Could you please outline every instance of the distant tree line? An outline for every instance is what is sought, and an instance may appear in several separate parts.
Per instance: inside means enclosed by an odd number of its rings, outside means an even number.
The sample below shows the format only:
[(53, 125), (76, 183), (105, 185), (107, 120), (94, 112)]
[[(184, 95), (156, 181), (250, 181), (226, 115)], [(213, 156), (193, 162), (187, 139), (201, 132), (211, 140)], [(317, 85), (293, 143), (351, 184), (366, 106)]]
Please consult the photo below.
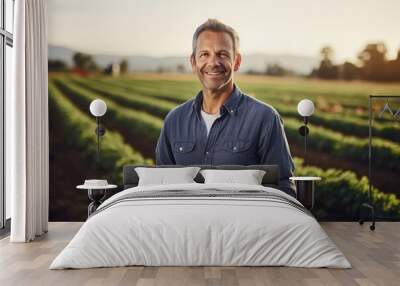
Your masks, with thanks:
[(160, 65), (156, 70), (156, 72), (161, 74), (162, 73), (174, 73), (172, 72), (181, 73), (185, 73), (187, 72), (186, 68), (184, 64), (176, 64), (176, 66), (164, 66)]
[(319, 66), (312, 71), (310, 75), (311, 77), (315, 77), (323, 79), (335, 79), (352, 80), (357, 79), (375, 81), (400, 81), (400, 49), (398, 50), (396, 59), (392, 60), (387, 60), (387, 49), (384, 43), (378, 42), (380, 43), (372, 43), (367, 45), (358, 55), (359, 62), (355, 64), (347, 61), (342, 64), (334, 65), (332, 60), (334, 53), (333, 47), (327, 46), (323, 47), (320, 52), (321, 60)]
[(48, 63), (48, 67), (49, 71), (56, 71), (58, 72), (62, 71), (66, 71), (68, 68), (67, 64), (63, 61), (59, 60), (49, 60)]
[[(90, 73), (102, 73), (115, 76), (116, 75), (125, 74), (129, 72), (129, 64), (127, 59), (123, 59), (118, 63), (113, 62), (108, 64), (105, 68), (100, 68), (95, 61), (94, 57), (91, 55), (79, 52), (73, 54), (72, 61), (73, 59), (73, 66), (69, 67), (64, 61), (60, 60), (48, 60), (48, 67), (49, 71), (54, 72), (60, 72), (71, 71), (82, 75), (86, 75)], [(181, 73), (185, 73), (187, 72), (186, 68), (184, 64), (178, 63), (175, 67), (165, 66), (159, 66), (156, 70), (156, 72), (161, 73), (176, 72)]]
[(129, 67), (127, 59), (123, 59), (118, 63), (111, 63), (104, 68), (100, 68), (95, 61), (92, 55), (87, 54), (79, 52), (74, 53), (72, 58), (73, 62), (73, 66), (69, 67), (64, 61), (60, 60), (48, 60), (48, 67), (49, 71), (55, 72), (59, 72), (72, 71), (84, 75), (91, 73), (102, 73), (110, 75), (115, 75), (124, 74), (128, 72)]
[(295, 75), (295, 72), (282, 66), (278, 63), (267, 63), (264, 71), (255, 70), (253, 69), (249, 69), (246, 73), (246, 74), (255, 75), (259, 75), (278, 76), (290, 76)]
[[(320, 52), (321, 59), (319, 66), (313, 69), (309, 76), (324, 79), (334, 79), (353, 80), (358, 79), (376, 81), (400, 81), (400, 49), (398, 50), (396, 59), (392, 60), (387, 60), (387, 48), (383, 42), (368, 44), (358, 55), (358, 62), (354, 63), (346, 61), (342, 64), (333, 64), (333, 60), (334, 51), (332, 47), (328, 46), (323, 47)], [(97, 65), (93, 57), (88, 54), (78, 52), (73, 55), (73, 67), (70, 68), (66, 63), (60, 60), (48, 60), (49, 71), (61, 72), (71, 70), (79, 74), (97, 73), (101, 72), (110, 75), (116, 75), (128, 73), (129, 69), (127, 60), (123, 59), (118, 63), (110, 63), (106, 68), (102, 69)], [(284, 67), (277, 63), (268, 63), (264, 71), (252, 70), (247, 71), (248, 74), (259, 74), (273, 76), (285, 76), (296, 75), (293, 71)], [(156, 71), (160, 73), (176, 71), (182, 73), (186, 72), (185, 66), (179, 63), (175, 69), (161, 66)]]

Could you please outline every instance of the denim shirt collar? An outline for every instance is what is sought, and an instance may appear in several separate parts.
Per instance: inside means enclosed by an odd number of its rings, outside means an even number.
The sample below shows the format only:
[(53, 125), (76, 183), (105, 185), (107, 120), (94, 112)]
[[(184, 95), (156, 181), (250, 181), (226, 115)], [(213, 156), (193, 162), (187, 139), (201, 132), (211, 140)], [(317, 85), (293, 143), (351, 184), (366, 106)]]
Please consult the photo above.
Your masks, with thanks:
[[(234, 88), (231, 94), (227, 100), (224, 103), (221, 108), (220, 112), (221, 116), (224, 112), (226, 112), (231, 115), (233, 115), (237, 114), (237, 111), (240, 100), (242, 93), (240, 89), (234, 83)], [(201, 90), (196, 96), (192, 104), (192, 111), (194, 110), (199, 115), (202, 107), (203, 96), (203, 92)]]

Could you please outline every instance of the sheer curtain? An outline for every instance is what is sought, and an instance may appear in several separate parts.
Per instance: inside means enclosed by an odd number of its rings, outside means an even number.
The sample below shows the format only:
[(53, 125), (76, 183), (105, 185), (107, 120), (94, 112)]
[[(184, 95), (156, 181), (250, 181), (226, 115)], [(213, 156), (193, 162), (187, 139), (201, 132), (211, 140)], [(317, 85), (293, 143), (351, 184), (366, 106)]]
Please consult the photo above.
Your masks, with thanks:
[(28, 242), (47, 231), (48, 225), (49, 156), (48, 129), (48, 98), (47, 83), (48, 79), (47, 60), (47, 27), (46, 0), (20, 0), (15, 2), (15, 27), (14, 50), (13, 91), (10, 98), (6, 98), (7, 109), (6, 114), (6, 186), (11, 189), (11, 231), (10, 242)]

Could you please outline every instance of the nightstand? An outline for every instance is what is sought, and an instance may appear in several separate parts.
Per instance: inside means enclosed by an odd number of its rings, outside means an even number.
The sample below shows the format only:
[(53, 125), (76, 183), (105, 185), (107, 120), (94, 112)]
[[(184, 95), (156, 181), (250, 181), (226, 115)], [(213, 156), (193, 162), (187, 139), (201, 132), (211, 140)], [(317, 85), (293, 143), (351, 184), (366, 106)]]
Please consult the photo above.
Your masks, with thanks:
[(117, 185), (107, 184), (109, 185), (99, 186), (83, 185), (79, 185), (75, 188), (80, 189), (86, 189), (88, 193), (88, 196), (91, 201), (91, 202), (88, 207), (88, 217), (99, 207), (105, 197), (106, 193), (107, 190), (117, 188)]
[(301, 177), (302, 176), (298, 177), (290, 177), (289, 179), (294, 181), (295, 183), (297, 192), (296, 193), (296, 198), (309, 210), (313, 209), (314, 203), (314, 189), (315, 181), (318, 181), (322, 179), (319, 177), (305, 177), (307, 176)]

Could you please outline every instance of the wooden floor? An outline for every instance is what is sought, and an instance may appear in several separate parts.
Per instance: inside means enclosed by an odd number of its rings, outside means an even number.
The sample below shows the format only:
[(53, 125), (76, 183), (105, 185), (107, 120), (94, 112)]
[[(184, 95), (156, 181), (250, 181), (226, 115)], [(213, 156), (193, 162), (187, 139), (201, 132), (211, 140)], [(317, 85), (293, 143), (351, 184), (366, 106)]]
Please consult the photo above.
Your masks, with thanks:
[(73, 236), (80, 227), (82, 223), (50, 223), (49, 233), (31, 243), (9, 243), (9, 238), (1, 239), (0, 244), (0, 286), (35, 285), (66, 285), (70, 286), (81, 285), (165, 285), (169, 286), (192, 285), (300, 285), (400, 285), (400, 223), (394, 222), (381, 222), (377, 224), (377, 229), (373, 232), (369, 230), (368, 225), (360, 226), (356, 223), (342, 222), (320, 223), (352, 264), (353, 268), (348, 270), (336, 269), (314, 269), (279, 267), (129, 267), (76, 270), (48, 270), (49, 264)]

